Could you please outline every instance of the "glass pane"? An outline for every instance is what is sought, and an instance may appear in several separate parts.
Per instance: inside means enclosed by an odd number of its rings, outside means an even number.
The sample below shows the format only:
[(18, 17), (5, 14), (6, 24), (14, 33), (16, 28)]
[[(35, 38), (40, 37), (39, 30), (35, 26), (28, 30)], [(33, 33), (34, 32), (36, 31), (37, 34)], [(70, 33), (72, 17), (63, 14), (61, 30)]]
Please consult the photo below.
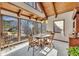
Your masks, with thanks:
[(38, 23), (38, 33), (41, 33), (41, 23)]
[(33, 34), (33, 27), (34, 29), (33, 21), (28, 21), (28, 34)]
[(46, 24), (44, 23), (42, 23), (42, 32), (46, 32)]
[(28, 33), (27, 29), (28, 30), (27, 20), (22, 20), (21, 18), (21, 40), (27, 38)]
[(7, 40), (10, 40), (14, 42), (17, 41), (17, 19), (13, 17), (7, 16), (2, 16), (3, 22), (3, 38)]
[(38, 34), (38, 23), (36, 22), (34, 22), (34, 34)]
[(64, 21), (54, 21), (54, 32), (56, 32), (63, 33), (64, 27)]

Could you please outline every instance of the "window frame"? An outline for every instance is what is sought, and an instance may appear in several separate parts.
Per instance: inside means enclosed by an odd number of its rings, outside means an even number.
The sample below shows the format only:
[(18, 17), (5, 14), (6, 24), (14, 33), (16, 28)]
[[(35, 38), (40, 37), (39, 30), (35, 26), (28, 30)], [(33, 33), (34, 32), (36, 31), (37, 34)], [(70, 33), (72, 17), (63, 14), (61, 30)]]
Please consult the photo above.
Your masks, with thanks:
[(59, 20), (54, 20), (53, 23), (53, 32), (58, 33), (60, 32), (55, 32), (54, 23), (54, 22), (59, 21), (63, 21), (63, 26), (64, 24), (63, 29), (63, 33), (65, 36), (65, 20), (63, 19)]

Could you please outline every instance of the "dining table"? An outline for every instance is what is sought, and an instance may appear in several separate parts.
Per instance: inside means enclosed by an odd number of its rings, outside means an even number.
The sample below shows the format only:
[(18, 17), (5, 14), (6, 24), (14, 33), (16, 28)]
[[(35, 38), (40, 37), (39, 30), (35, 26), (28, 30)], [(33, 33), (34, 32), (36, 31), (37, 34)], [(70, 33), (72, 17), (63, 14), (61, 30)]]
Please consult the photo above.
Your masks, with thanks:
[(51, 36), (51, 34), (43, 33), (39, 33), (41, 34), (33, 35), (34, 38), (38, 38), (41, 39), (46, 38)]
[[(41, 41), (45, 40), (49, 37), (53, 35), (46, 33), (38, 33), (40, 34), (33, 35), (33, 39), (35, 39), (35, 38), (39, 40), (40, 41)], [(42, 43), (41, 45), (41, 49), (43, 49)], [(40, 44), (42, 42), (37, 43)], [(34, 55), (34, 50), (33, 53)]]

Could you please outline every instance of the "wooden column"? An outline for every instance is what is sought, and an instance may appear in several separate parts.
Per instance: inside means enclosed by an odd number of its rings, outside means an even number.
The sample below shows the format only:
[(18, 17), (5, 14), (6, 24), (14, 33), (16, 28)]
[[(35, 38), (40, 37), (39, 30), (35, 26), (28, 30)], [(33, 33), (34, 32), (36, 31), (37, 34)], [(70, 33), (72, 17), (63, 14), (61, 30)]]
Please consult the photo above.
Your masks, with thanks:
[(2, 21), (1, 10), (1, 6), (0, 9), (0, 39), (2, 36), (3, 28)]
[[(2, 25), (2, 21), (1, 10), (1, 2), (0, 5), (0, 43), (1, 43), (2, 35), (3, 29)], [(0, 50), (1, 52), (1, 44), (0, 45)], [(1, 54), (2, 53), (0, 53), (0, 54)]]
[(17, 34), (18, 38), (18, 41), (22, 40), (20, 39), (21, 37), (21, 29), (20, 31), (21, 28), (20, 27), (21, 23), (20, 25), (21, 21), (18, 17), (18, 22), (17, 23), (18, 27), (17, 25), (18, 34), (17, 32), (18, 36)]
[(77, 14), (76, 17), (76, 32), (79, 32), (79, 14)]
[(43, 10), (45, 14), (45, 18), (48, 18), (48, 16), (42, 3), (40, 2), (38, 3), (42, 10)]
[[(1, 35), (1, 3), (0, 6), (0, 41), (2, 36)], [(0, 53), (1, 51), (1, 43), (0, 45)], [(0, 54), (1, 56), (1, 52)]]
[(18, 32), (17, 35), (18, 33), (17, 37), (18, 35), (18, 41), (22, 40), (21, 39), (21, 22), (20, 18), (19, 18), (22, 10), (20, 8), (17, 14), (18, 18), (18, 23), (17, 21), (18, 24), (17, 28)]
[(1, 3), (0, 5), (0, 40), (1, 38)]
[(55, 19), (57, 16), (57, 11), (55, 6), (55, 2), (53, 2), (53, 6), (55, 14)]
[(41, 24), (41, 34), (42, 32), (42, 22)]

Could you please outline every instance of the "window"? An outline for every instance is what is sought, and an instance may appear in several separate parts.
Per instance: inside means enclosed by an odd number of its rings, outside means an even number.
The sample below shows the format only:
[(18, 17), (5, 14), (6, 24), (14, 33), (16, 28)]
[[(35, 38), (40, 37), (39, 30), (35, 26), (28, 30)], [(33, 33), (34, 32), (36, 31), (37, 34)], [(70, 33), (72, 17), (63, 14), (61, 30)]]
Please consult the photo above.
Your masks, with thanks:
[(46, 32), (46, 24), (44, 23), (42, 23), (42, 32)]
[(28, 34), (28, 27), (27, 20), (25, 20), (21, 19), (21, 28), (20, 26), (21, 30), (21, 40), (26, 38)]
[(38, 34), (38, 23), (36, 22), (34, 22), (34, 34)]
[(17, 18), (16, 18), (9, 16), (2, 16), (3, 22), (3, 38), (8, 39), (14, 41), (18, 40), (17, 39)]
[(28, 34), (33, 34), (34, 28), (33, 21), (30, 21), (29, 19), (28, 24)]
[(55, 20), (53, 24), (53, 28), (54, 32), (59, 33), (64, 33), (64, 28), (65, 24), (64, 26), (64, 20)]
[(42, 29), (41, 28), (41, 23), (40, 23), (30, 20), (24, 19), (26, 20), (21, 19), (21, 38), (24, 39), (30, 34), (36, 34), (41, 33)]
[(41, 23), (38, 23), (38, 33), (41, 33), (42, 29), (41, 31)]

